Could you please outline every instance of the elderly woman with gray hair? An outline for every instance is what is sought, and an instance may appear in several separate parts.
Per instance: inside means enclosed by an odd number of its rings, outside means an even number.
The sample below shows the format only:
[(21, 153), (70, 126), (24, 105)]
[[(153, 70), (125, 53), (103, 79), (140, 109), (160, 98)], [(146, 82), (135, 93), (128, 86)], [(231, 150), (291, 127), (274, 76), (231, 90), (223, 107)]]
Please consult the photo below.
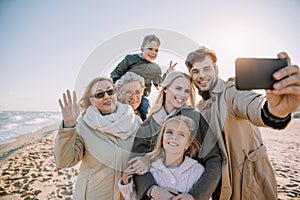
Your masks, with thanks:
[[(127, 72), (127, 73), (123, 75), (120, 79), (116, 81), (115, 85), (117, 89), (118, 93), (118, 99), (121, 103), (130, 105), (134, 111), (136, 115), (140, 116), (143, 120), (147, 119), (141, 115), (140, 109), (144, 108), (140, 108), (143, 94), (145, 86), (144, 82), (144, 78), (137, 74), (133, 72)], [(148, 109), (147, 112), (148, 114)]]

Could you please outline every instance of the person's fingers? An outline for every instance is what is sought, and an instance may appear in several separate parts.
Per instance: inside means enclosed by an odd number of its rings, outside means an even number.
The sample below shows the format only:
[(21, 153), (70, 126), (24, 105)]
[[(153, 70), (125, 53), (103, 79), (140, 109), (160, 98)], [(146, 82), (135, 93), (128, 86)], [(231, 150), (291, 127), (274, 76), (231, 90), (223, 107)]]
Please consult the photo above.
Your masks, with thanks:
[(287, 59), (288, 63), (288, 65), (291, 65), (291, 60), (287, 53), (285, 52), (279, 52), (277, 55), (278, 59), (282, 60)]
[(173, 64), (173, 61), (171, 60), (170, 59), (169, 68), (175, 69), (174, 68), (178, 63), (177, 62)]
[(63, 105), (61, 99), (59, 99), (58, 102), (61, 109), (63, 109)]
[(142, 168), (143, 167), (136, 162), (132, 164), (132, 167), (136, 170), (138, 170)]
[(68, 105), (67, 104), (67, 100), (66, 95), (67, 94), (63, 93), (63, 98), (64, 106)]
[(132, 166), (133, 165), (129, 165), (124, 171), (128, 171), (132, 169), (133, 169)]
[(175, 190), (171, 188), (166, 188), (171, 194), (178, 195), (178, 191)]
[(143, 168), (141, 168), (137, 171), (142, 174), (146, 173), (146, 170)]
[(299, 74), (299, 67), (296, 65), (291, 65), (293, 66), (289, 66), (282, 68), (274, 73), (273, 76), (273, 77), (275, 80), (279, 80), (287, 76), (289, 76), (295, 74)]
[(177, 62), (171, 67), (174, 68), (175, 68), (175, 67), (178, 63)]
[(73, 105), (76, 106), (77, 100), (76, 91), (74, 89), (73, 94)]
[(176, 195), (176, 196), (171, 199), (173, 200), (181, 200), (182, 199), (182, 195)]
[(136, 162), (139, 158), (140, 157), (134, 157), (136, 158), (132, 158), (132, 159), (128, 161), (128, 164), (132, 164), (131, 165)]
[(67, 90), (67, 95), (68, 105), (72, 105), (72, 101), (71, 94), (69, 90)]
[(294, 88), (295, 87), (296, 87), (295, 90), (298, 87), (300, 87), (300, 81), (297, 79), (299, 79), (299, 75), (297, 78), (297, 75), (293, 75), (289, 76), (281, 80), (273, 85), (275, 91), (276, 90), (284, 89), (288, 87)]
[(129, 183), (129, 179), (133, 177), (133, 174), (129, 174), (127, 177)]
[(292, 94), (296, 94), (294, 95), (300, 94), (300, 86), (294, 86), (296, 85), (292, 86), (285, 87), (281, 89), (272, 90), (268, 90), (267, 93), (272, 94), (279, 95)]
[(123, 171), (126, 173), (133, 173), (131, 174), (135, 173), (135, 169), (131, 166), (130, 166)]

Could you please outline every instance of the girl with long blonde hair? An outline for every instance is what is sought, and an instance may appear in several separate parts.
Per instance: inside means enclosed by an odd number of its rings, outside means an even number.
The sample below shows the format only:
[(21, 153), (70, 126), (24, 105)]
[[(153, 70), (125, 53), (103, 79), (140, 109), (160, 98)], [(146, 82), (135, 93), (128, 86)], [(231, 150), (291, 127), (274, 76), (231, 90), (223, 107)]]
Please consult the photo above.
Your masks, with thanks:
[[(178, 199), (184, 198), (188, 192), (201, 176), (204, 171), (204, 167), (195, 160), (191, 158), (199, 151), (200, 145), (193, 132), (196, 127), (195, 122), (191, 119), (185, 116), (179, 116), (181, 115), (168, 119), (163, 125), (158, 137), (157, 144), (152, 152), (148, 153), (151, 163), (150, 171), (157, 183), (159, 187), (168, 187), (170, 192), (177, 196)], [(131, 178), (135, 172), (132, 166), (129, 166), (123, 174), (118, 184), (121, 192), (125, 200), (137, 200), (132, 179)]]

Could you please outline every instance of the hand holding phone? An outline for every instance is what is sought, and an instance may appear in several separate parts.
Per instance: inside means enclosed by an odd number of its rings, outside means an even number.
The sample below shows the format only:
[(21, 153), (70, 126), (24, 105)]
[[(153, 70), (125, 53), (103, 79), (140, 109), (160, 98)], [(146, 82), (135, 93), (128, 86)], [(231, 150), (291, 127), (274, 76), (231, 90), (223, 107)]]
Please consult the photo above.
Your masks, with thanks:
[(235, 62), (236, 82), (236, 88), (239, 90), (263, 89), (273, 89), (273, 84), (277, 81), (273, 77), (273, 73), (284, 67), (288, 65), (287, 60), (274, 59), (268, 58), (237, 58)]

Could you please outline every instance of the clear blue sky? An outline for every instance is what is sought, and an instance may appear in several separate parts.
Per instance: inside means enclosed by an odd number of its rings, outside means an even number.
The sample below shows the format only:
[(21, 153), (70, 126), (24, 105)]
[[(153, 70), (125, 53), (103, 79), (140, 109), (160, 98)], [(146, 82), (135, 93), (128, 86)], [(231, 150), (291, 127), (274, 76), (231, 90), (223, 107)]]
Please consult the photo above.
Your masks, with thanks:
[(132, 0), (90, 1), (68, 0), (64, 1), (52, 0), (35, 1), (31, 0), (0, 0), (0, 110), (26, 110), (59, 111), (57, 100), (65, 90), (74, 88), (77, 77), (83, 64), (89, 55), (100, 45), (114, 36), (124, 32), (147, 27), (153, 27), (175, 31), (182, 34), (198, 43), (214, 50), (219, 58), (218, 63), (221, 77), (225, 79), (234, 75), (234, 62), (237, 57), (275, 57), (277, 52), (282, 51), (288, 52), (292, 58), (292, 62), (300, 65), (300, 11), (300, 0), (293, 0), (213, 1), (191, 0), (187, 1), (171, 0), (136, 1)]

